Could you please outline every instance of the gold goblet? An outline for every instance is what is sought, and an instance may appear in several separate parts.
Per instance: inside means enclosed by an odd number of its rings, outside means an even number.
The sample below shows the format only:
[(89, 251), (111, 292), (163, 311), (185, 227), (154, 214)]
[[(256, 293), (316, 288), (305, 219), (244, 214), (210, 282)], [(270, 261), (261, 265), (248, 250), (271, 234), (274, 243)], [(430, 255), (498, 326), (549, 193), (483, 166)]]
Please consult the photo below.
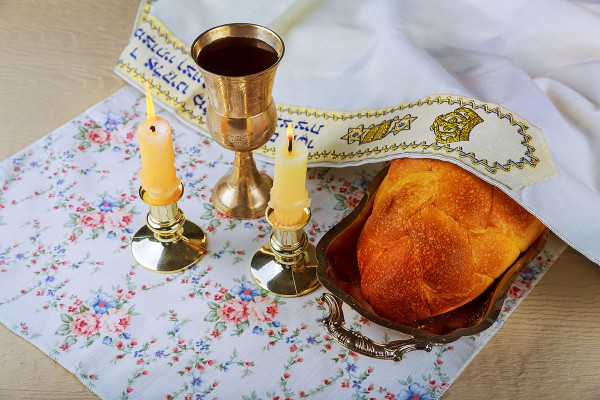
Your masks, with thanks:
[(225, 214), (237, 218), (246, 219), (263, 216), (269, 200), (273, 179), (257, 170), (252, 152), (267, 142), (275, 131), (277, 120), (277, 111), (271, 95), (277, 67), (284, 53), (284, 44), (280, 37), (272, 31), (259, 25), (239, 23), (214, 27), (199, 35), (192, 44), (191, 55), (200, 69), (208, 92), (207, 126), (209, 133), (221, 146), (236, 152), (232, 170), (226, 175), (222, 177), (212, 191), (212, 201), (215, 207)]

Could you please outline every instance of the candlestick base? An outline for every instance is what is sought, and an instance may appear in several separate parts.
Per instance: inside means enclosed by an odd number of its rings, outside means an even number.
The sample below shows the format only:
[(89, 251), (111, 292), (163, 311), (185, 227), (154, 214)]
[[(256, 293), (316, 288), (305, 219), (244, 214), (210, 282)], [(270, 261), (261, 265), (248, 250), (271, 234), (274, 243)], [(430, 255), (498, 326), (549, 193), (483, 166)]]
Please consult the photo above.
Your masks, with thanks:
[(305, 208), (305, 218), (300, 225), (289, 227), (283, 227), (274, 225), (271, 219), (273, 209), (268, 207), (266, 213), (267, 220), (273, 227), (269, 242), (260, 248), (254, 255), (251, 262), (251, 275), (258, 286), (275, 295), (283, 297), (298, 297), (313, 291), (320, 286), (316, 275), (317, 263), (314, 246), (308, 242), (308, 238), (303, 228), (310, 218), (310, 209)]
[[(150, 211), (147, 216), (147, 224), (137, 231), (133, 238), (131, 246), (132, 254), (137, 263), (147, 270), (160, 273), (172, 273), (181, 271), (194, 265), (202, 258), (206, 251), (207, 237), (200, 227), (193, 223), (185, 220), (185, 214), (177, 207), (177, 202), (165, 205), (150, 205)], [(143, 200), (146, 195), (144, 189), (140, 187), (140, 195)], [(180, 191), (183, 195), (183, 185)]]

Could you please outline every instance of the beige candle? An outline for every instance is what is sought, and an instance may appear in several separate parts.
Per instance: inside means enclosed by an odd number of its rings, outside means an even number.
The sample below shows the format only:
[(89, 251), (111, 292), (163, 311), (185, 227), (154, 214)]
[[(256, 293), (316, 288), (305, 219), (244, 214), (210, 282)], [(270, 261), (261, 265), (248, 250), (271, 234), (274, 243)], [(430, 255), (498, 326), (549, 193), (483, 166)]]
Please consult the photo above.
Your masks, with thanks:
[(147, 193), (144, 200), (153, 205), (162, 205), (169, 204), (177, 200), (181, 194), (180, 189), (180, 182), (176, 175), (176, 170), (174, 164), (174, 153), (170, 125), (168, 121), (162, 118), (155, 116), (153, 104), (148, 85), (146, 87), (147, 119), (139, 125), (137, 133), (142, 167), (139, 172), (142, 187)]
[(303, 210), (310, 205), (310, 200), (306, 187), (307, 162), (308, 158), (308, 150), (305, 144), (294, 139), (294, 135), (292, 126), (288, 124), (287, 131), (287, 137), (279, 142), (275, 150), (275, 161), (274, 182), (271, 191), (271, 196), (269, 204), (273, 209), (273, 216), (274, 222), (281, 226), (294, 226), (302, 222), (304, 212)]

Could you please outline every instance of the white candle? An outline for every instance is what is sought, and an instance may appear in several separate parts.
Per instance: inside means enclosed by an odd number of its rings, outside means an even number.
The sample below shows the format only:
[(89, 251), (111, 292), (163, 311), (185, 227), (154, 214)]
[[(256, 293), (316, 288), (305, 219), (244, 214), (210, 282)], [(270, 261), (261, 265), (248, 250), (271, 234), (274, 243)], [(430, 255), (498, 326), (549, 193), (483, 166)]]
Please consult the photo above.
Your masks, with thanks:
[(304, 209), (310, 205), (310, 199), (306, 187), (307, 162), (308, 158), (308, 150), (305, 144), (299, 141), (295, 140), (292, 126), (288, 124), (287, 131), (287, 137), (282, 140), (276, 145), (275, 154), (275, 162), (274, 183), (271, 190), (270, 207), (274, 209), (273, 216), (273, 222), (281, 226), (295, 226), (302, 222), (304, 214)]

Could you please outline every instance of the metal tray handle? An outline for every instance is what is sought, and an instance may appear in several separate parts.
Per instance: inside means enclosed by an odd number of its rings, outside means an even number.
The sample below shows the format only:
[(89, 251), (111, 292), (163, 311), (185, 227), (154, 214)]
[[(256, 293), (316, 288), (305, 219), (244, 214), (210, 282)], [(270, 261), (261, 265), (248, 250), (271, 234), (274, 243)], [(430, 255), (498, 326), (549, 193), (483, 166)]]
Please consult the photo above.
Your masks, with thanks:
[(323, 318), (321, 321), (333, 338), (343, 346), (350, 350), (373, 358), (384, 359), (390, 359), (396, 361), (400, 361), (407, 352), (418, 350), (424, 350), (428, 352), (432, 351), (432, 343), (420, 340), (413, 337), (409, 339), (393, 341), (386, 344), (378, 343), (358, 332), (347, 329), (344, 324), (345, 321), (342, 306), (343, 302), (331, 293), (325, 293), (321, 296), (321, 300), (329, 307), (329, 315)]

